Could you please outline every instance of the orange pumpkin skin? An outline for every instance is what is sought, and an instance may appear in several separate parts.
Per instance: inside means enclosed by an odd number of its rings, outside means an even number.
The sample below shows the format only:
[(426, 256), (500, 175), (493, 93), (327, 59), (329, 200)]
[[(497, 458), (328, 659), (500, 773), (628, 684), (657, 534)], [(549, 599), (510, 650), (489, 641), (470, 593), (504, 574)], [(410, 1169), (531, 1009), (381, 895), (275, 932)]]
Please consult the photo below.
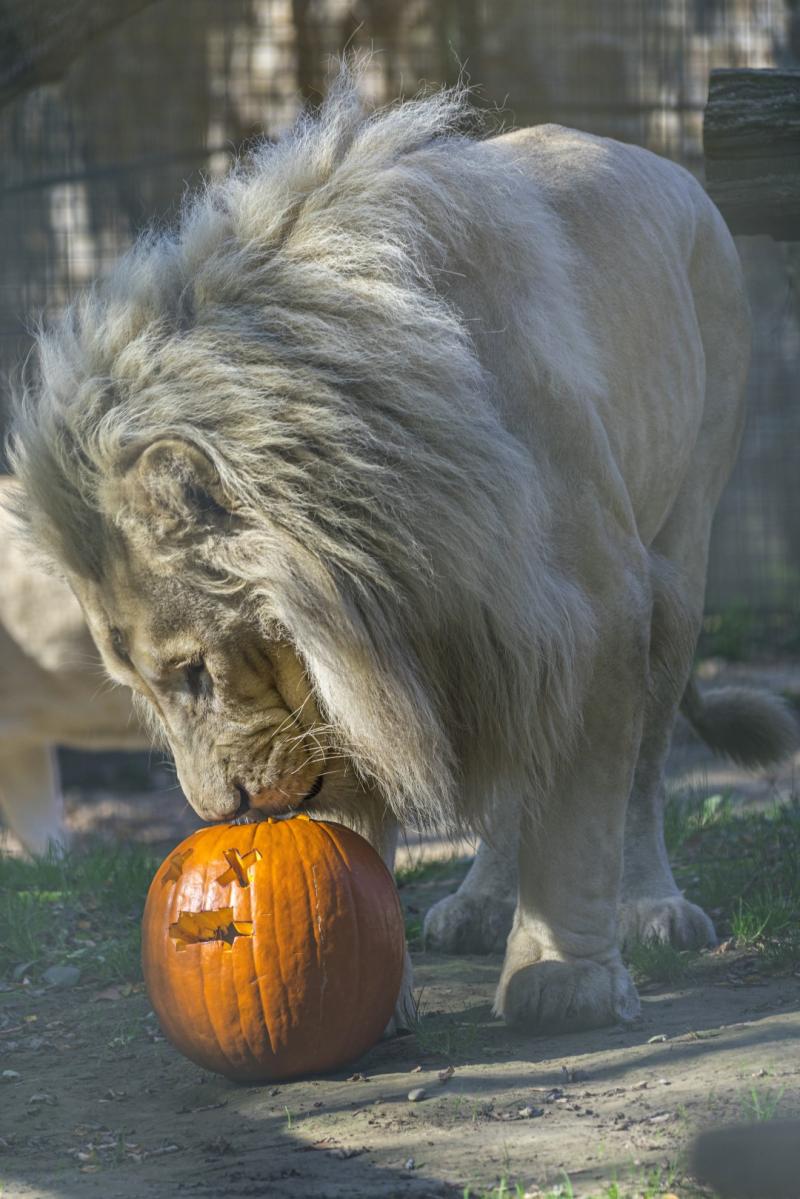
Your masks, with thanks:
[(237, 1080), (270, 1081), (335, 1069), (362, 1054), (378, 1039), (392, 1016), (401, 985), (405, 948), (404, 921), (393, 879), (379, 855), (361, 836), (342, 826), (301, 816), (292, 819), (208, 826), (187, 837), (160, 867), (149, 889), (143, 920), (143, 969), (150, 1000), (167, 1038), (195, 1063)]

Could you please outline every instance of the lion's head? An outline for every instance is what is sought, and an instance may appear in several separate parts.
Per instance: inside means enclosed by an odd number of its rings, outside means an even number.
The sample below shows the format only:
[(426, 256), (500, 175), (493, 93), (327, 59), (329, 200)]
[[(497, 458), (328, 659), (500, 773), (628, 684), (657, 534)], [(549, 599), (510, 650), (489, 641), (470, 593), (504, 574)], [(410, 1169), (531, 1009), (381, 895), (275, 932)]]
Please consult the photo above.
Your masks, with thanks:
[[(451, 824), (476, 812), (499, 781), (523, 787), (548, 763), (570, 709), (577, 606), (554, 574), (541, 543), (548, 511), (529, 456), (507, 430), (468, 328), (443, 284), (488, 233), (487, 209), (517, 213), (495, 187), (491, 163), (453, 129), (463, 107), (449, 92), (365, 118), (346, 78), (314, 121), (308, 120), (188, 204), (176, 233), (143, 238), (108, 279), (75, 302), (60, 322), (39, 337), (31, 375), (18, 400), (12, 455), (26, 494), (23, 518), (78, 595), (111, 674), (143, 696), (173, 750), (188, 798), (204, 817), (229, 818), (244, 799), (271, 812), (314, 801), (337, 807), (370, 788), (404, 819)], [(497, 254), (512, 237), (498, 216)]]

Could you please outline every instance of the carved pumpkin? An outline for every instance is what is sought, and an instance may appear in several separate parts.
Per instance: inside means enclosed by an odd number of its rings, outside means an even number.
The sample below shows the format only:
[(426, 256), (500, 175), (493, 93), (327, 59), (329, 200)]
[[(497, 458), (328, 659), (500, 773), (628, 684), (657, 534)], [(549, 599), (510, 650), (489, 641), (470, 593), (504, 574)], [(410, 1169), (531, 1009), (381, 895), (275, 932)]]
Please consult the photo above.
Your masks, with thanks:
[(148, 892), (143, 921), (143, 968), (150, 999), (166, 1036), (185, 1055), (203, 1067), (240, 1080), (275, 1080), (333, 1069), (359, 1056), (378, 1039), (391, 1017), (400, 988), (405, 951), (404, 922), (393, 879), (377, 852), (360, 836), (345, 827), (300, 816), (291, 819), (208, 826), (185, 839), (159, 869)]

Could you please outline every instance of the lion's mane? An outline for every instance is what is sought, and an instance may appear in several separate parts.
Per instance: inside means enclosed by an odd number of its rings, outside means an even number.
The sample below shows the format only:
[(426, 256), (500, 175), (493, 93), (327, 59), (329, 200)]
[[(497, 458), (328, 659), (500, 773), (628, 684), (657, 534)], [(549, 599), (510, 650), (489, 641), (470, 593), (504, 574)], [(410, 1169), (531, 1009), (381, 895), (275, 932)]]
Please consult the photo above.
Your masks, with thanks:
[(39, 332), (32, 365), (18, 393), (12, 453), (32, 533), (69, 575), (100, 577), (128, 518), (114, 484), (142, 448), (161, 438), (182, 438), (208, 455), (235, 518), (228, 537), (175, 536), (151, 548), (169, 569), (191, 571), (199, 587), (236, 592), (259, 609), (265, 629), (279, 627), (295, 644), (337, 738), (364, 776), (380, 784), (399, 818), (440, 826), (474, 820), (498, 788), (541, 789), (573, 737), (590, 625), (580, 594), (557, 571), (548, 546), (548, 497), (529, 451), (505, 427), (495, 381), (451, 292), (451, 271), (478, 244), (491, 260), (492, 303), (502, 308), (504, 280), (526, 278), (524, 312), (507, 303), (508, 343), (518, 347), (520, 385), (531, 388), (592, 388), (591, 347), (579, 316), (569, 258), (555, 216), (531, 195), (525, 209), (485, 143), (463, 136), (464, 97), (451, 90), (367, 116), (345, 71), (322, 109), (186, 202), (177, 230), (143, 237), (106, 280), (76, 300), (58, 324)]

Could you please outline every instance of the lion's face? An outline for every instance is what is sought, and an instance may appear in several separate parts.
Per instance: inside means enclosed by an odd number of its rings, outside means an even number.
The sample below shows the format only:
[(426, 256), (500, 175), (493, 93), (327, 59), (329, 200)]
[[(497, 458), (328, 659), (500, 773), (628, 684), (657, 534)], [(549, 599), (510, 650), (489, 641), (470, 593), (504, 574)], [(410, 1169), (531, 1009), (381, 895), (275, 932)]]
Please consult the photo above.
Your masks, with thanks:
[(243, 613), (240, 599), (204, 595), (163, 570), (156, 574), (131, 549), (112, 565), (102, 584), (75, 583), (90, 626), (110, 674), (146, 700), (171, 747), (183, 790), (197, 812), (206, 820), (225, 820), (254, 809), (269, 815), (281, 814), (311, 803), (327, 787), (326, 799), (334, 791), (337, 771), (332, 750), (325, 744), (320, 716), (306, 674), (293, 649), (283, 641), (269, 639)]

